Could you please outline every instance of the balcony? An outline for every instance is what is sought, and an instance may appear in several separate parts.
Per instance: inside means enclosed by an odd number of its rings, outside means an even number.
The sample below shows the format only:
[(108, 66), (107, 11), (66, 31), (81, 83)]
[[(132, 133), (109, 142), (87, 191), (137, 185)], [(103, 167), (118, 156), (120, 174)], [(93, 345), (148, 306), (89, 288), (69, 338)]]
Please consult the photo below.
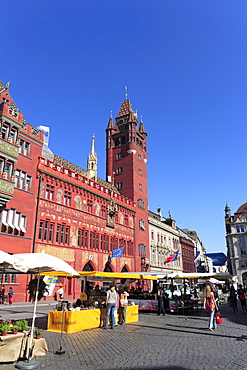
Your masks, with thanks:
[(1, 156), (6, 157), (16, 162), (18, 159), (19, 148), (18, 144), (14, 144), (0, 138), (0, 155), (3, 155)]
[(11, 199), (12, 199), (14, 192), (14, 181), (11, 181), (6, 179), (0, 178), (0, 205), (2, 205), (9, 201)]

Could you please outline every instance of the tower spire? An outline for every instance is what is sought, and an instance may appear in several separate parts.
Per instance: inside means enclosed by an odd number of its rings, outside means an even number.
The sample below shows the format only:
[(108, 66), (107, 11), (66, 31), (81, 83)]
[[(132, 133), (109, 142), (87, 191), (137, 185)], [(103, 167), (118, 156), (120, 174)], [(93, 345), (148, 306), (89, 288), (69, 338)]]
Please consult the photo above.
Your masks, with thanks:
[(95, 151), (95, 136), (93, 133), (92, 139), (91, 150), (88, 157), (87, 166), (88, 177), (94, 179), (94, 181), (97, 181), (97, 155)]

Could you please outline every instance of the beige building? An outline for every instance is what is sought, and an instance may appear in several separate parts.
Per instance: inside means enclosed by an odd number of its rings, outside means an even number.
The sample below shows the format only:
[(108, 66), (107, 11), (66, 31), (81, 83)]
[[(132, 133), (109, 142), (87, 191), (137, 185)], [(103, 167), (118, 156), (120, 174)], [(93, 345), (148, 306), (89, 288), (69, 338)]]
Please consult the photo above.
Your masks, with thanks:
[(236, 282), (242, 284), (247, 285), (247, 203), (245, 203), (238, 208), (238, 210), (232, 216), (230, 207), (226, 204), (225, 211), (226, 240), (227, 249), (228, 261), (228, 270), (232, 275), (237, 277)]
[[(148, 217), (149, 227), (150, 253), (150, 272), (158, 272), (171, 273), (177, 271), (182, 271), (182, 258), (180, 240), (180, 235), (175, 221), (170, 214), (168, 218), (163, 218), (161, 214), (161, 209), (159, 209), (157, 214), (153, 212), (149, 211)], [(164, 264), (164, 260), (177, 251), (179, 251), (177, 261), (171, 262)]]

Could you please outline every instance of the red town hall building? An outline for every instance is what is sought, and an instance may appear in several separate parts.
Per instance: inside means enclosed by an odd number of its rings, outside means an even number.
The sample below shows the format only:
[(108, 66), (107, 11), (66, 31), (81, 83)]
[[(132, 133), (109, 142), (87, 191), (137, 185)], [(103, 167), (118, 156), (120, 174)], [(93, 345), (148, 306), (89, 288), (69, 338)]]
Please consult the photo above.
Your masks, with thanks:
[[(142, 122), (138, 123), (137, 115), (133, 111), (130, 101), (126, 99), (122, 104), (115, 123), (111, 117), (106, 129), (107, 143), (106, 173), (107, 181), (97, 178), (97, 157), (94, 147), (94, 136), (92, 140), (92, 147), (88, 158), (87, 171), (53, 154), (47, 147), (47, 128), (43, 127), (35, 128), (25, 121), (23, 114), (18, 108), (10, 96), (9, 83), (4, 86), (0, 81), (0, 214), (1, 230), (0, 235), (1, 245), (0, 249), (10, 253), (20, 253), (45, 252), (63, 259), (78, 271), (96, 270), (101, 271), (145, 271), (149, 269), (148, 211), (147, 178), (146, 161), (147, 163), (146, 133)], [(10, 285), (15, 291), (14, 301), (28, 301), (27, 283), (30, 279), (29, 275), (11, 275), (3, 274), (0, 282), (5, 285), (6, 291)], [(77, 298), (81, 291), (81, 282), (74, 279), (68, 279), (66, 286), (66, 298)], [(111, 258), (111, 251), (124, 246), (122, 258)]]

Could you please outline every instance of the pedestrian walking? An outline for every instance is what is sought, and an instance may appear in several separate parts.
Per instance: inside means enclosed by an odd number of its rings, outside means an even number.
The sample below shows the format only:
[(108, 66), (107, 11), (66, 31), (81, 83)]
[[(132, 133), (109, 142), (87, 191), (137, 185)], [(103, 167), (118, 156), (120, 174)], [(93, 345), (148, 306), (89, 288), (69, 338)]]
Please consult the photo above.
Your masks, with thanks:
[(238, 313), (237, 300), (237, 293), (233, 285), (232, 285), (230, 289), (230, 295), (229, 297), (230, 301), (229, 305), (230, 305), (233, 309), (234, 314), (237, 310)]
[(215, 315), (215, 311), (219, 310), (218, 309), (215, 299), (212, 285), (210, 285), (208, 284), (205, 289), (204, 292), (204, 306), (203, 306), (209, 314), (210, 315), (208, 327), (208, 328), (211, 332), (212, 330), (217, 328), (216, 320)]
[(243, 312), (246, 312), (246, 292), (244, 288), (243, 288), (241, 284), (239, 284), (238, 295), (241, 305)]
[(157, 315), (160, 315), (161, 313), (165, 316), (166, 313), (164, 307), (164, 298), (163, 293), (164, 293), (162, 288), (159, 285), (157, 293), (158, 306)]
[(111, 329), (114, 329), (115, 324), (114, 313), (115, 307), (116, 309), (117, 294), (115, 290), (115, 286), (113, 285), (111, 285), (109, 290), (107, 291), (106, 304), (106, 313), (105, 326), (106, 330), (108, 328), (108, 324), (109, 318), (110, 316), (111, 322)]
[(14, 291), (13, 291), (12, 287), (9, 288), (8, 297), (8, 302), (10, 306), (13, 302)]
[(122, 287), (119, 290), (119, 295), (120, 299), (119, 304), (120, 324), (121, 325), (126, 325), (126, 316), (128, 303), (128, 299), (129, 293), (124, 289), (126, 288)]
[(5, 287), (3, 284), (1, 291), (1, 303), (4, 304), (5, 300)]

